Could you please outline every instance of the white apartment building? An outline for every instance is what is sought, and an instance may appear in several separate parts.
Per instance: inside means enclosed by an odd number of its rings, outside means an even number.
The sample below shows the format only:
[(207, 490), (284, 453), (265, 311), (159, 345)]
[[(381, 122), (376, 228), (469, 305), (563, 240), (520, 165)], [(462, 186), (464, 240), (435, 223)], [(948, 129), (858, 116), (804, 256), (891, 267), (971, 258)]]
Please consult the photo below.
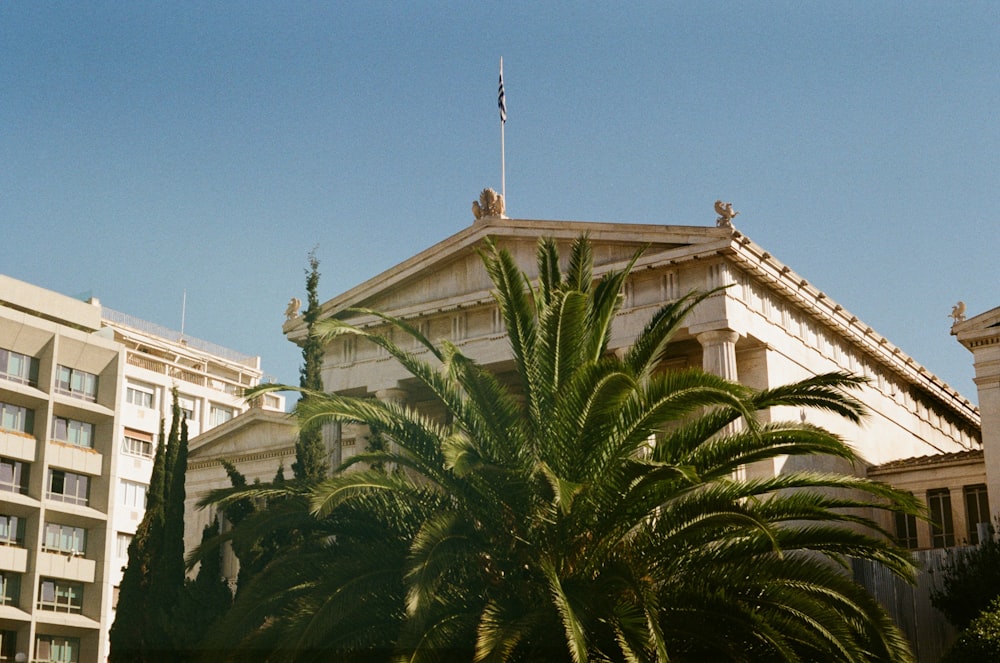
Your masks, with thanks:
[[(169, 423), (172, 389), (176, 387), (192, 438), (248, 409), (241, 390), (261, 382), (260, 360), (101, 307), (96, 300), (84, 302), (0, 275), (0, 661), (14, 660), (19, 653), (36, 662), (96, 663), (107, 658), (109, 633), (128, 545), (141, 519), (162, 417)], [(281, 396), (270, 396), (258, 406), (283, 411), (285, 404)]]

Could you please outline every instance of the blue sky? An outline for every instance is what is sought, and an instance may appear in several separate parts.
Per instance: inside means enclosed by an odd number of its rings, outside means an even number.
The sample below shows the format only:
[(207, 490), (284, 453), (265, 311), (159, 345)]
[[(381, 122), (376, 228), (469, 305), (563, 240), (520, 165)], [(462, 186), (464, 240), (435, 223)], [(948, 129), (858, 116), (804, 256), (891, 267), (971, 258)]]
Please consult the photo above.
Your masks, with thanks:
[(509, 118), (506, 128), (508, 214), (520, 218), (714, 225), (713, 201), (732, 200), (739, 229), (974, 401), (972, 358), (949, 334), (951, 305), (962, 298), (972, 315), (997, 306), (998, 225), (992, 210), (1000, 173), (1000, 8), (993, 2), (765, 2), (502, 2), (87, 2), (5, 2), (0, 10), (0, 273), (68, 294), (92, 293), (105, 305), (177, 329), (186, 290), (186, 333), (263, 357), (264, 371), (280, 382), (296, 382), (301, 353), (280, 334), (287, 299), (303, 295), (307, 253), (315, 246), (321, 263), (320, 297), (326, 300), (471, 224), (470, 203), (484, 186), (500, 187), (499, 126), (496, 101), (497, 60), (503, 56)]

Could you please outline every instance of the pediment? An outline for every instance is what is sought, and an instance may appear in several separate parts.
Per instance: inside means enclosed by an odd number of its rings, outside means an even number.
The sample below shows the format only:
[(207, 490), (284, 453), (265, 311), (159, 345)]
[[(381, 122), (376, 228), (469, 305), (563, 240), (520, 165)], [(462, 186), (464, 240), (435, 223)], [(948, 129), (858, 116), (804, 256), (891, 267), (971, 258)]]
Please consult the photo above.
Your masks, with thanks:
[(189, 462), (193, 462), (217, 458), (233, 458), (251, 451), (256, 452), (281, 449), (294, 442), (298, 433), (297, 422), (286, 413), (253, 408), (229, 421), (202, 434), (191, 440), (189, 456)]
[[(731, 242), (732, 230), (727, 228), (553, 221), (539, 221), (496, 218), (477, 223), (323, 304), (323, 317), (342, 315), (345, 310), (352, 308), (368, 308), (400, 316), (416, 311), (425, 311), (489, 299), (492, 286), (478, 253), (488, 236), (511, 252), (517, 262), (530, 276), (534, 276), (538, 238), (551, 237), (558, 242), (561, 256), (568, 256), (571, 242), (583, 233), (589, 236), (594, 257), (595, 272), (625, 263), (638, 251), (643, 250), (643, 258), (710, 249)], [(294, 341), (304, 334), (304, 322), (301, 317), (285, 323), (284, 332)]]

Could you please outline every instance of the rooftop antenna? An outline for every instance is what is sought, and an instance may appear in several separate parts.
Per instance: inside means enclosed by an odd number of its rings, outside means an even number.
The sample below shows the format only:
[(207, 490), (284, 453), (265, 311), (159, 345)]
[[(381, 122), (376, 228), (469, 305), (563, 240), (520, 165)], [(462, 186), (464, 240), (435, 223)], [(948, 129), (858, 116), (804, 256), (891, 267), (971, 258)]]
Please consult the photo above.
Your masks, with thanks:
[(180, 332), (181, 340), (183, 340), (184, 334), (185, 323), (186, 309), (186, 289), (183, 290), (182, 307), (182, 312), (181, 319)]

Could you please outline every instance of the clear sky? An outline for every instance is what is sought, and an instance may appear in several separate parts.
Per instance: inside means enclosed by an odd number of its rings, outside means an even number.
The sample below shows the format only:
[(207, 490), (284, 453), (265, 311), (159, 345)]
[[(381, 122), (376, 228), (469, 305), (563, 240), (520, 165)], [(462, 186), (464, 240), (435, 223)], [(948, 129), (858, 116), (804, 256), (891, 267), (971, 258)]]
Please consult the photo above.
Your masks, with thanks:
[(301, 355), (279, 330), (289, 297), (303, 298), (307, 253), (317, 246), (324, 301), (471, 224), (470, 204), (485, 186), (500, 187), (499, 122), (496, 101), (498, 59), (503, 56), (508, 112), (506, 135), (508, 214), (516, 218), (714, 225), (713, 201), (732, 200), (744, 233), (975, 402), (972, 357), (949, 335), (951, 307), (961, 298), (972, 315), (997, 306), (998, 222), (992, 211), (1000, 173), (1000, 6), (993, 2), (785, 2), (3, 2), (0, 13), (0, 273), (70, 295), (91, 294), (110, 307), (178, 330), (186, 290), (185, 333), (263, 357), (264, 371), (278, 381), (297, 383)]

